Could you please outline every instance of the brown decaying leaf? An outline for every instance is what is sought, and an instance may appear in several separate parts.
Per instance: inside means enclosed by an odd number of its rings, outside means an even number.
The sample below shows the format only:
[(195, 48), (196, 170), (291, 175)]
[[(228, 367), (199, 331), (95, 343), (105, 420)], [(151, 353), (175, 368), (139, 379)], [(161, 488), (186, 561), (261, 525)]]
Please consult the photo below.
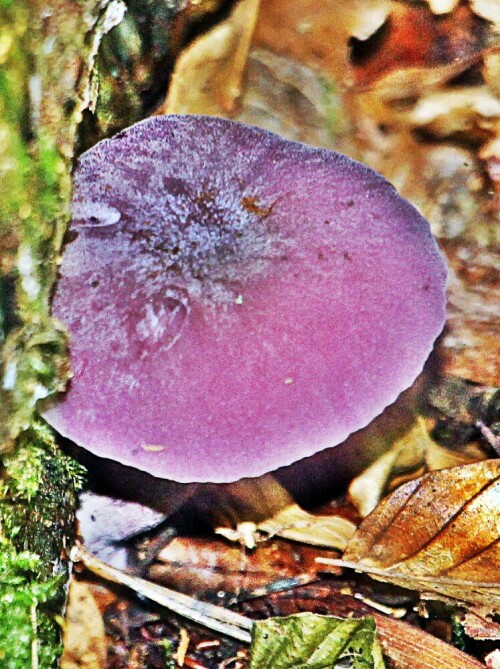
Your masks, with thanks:
[[(453, 12), (443, 17), (436, 17), (423, 4), (397, 3), (377, 41), (353, 51), (352, 67), (358, 87), (351, 88), (346, 103), (357, 128), (358, 157), (382, 173), (427, 217), (437, 237), (452, 238), (464, 235), (484, 245), (496, 242), (499, 230), (495, 214), (498, 210), (481, 159), (494, 168), (496, 157), (487, 158), (473, 146), (485, 141), (487, 146), (499, 135), (498, 101), (495, 95), (495, 46), (499, 38), (489, 24), (473, 14), (464, 2)], [(478, 70), (482, 63), (486, 85), (467, 86), (456, 82), (458, 76), (479, 77)], [(415, 136), (417, 129), (425, 130), (425, 136)], [(432, 136), (440, 138), (440, 144), (435, 143)], [(420, 37), (426, 35), (425, 45)]]
[(213, 486), (206, 491), (204, 501), (202, 492), (196, 503), (199, 510), (205, 511), (205, 517), (210, 518), (218, 533), (230, 540), (238, 541), (251, 550), (258, 541), (265, 540), (265, 536), (278, 536), (303, 543), (333, 548), (344, 549), (355, 530), (354, 524), (344, 518), (337, 516), (321, 516), (308, 513), (295, 503), (291, 495), (278, 481), (274, 476), (269, 474), (253, 479), (244, 479), (223, 487)]
[(500, 287), (499, 283), (500, 259), (494, 249), (483, 248), (476, 244), (442, 240), (442, 244), (449, 262), (448, 299), (448, 314), (446, 331), (439, 344), (440, 359), (444, 373), (492, 386), (500, 386), (500, 367), (498, 353), (498, 343), (500, 339)]
[[(418, 590), (436, 598), (442, 597), (487, 606), (496, 611), (500, 609), (500, 460), (490, 460), (431, 473), (402, 486), (382, 502), (370, 516), (361, 524), (344, 553), (343, 562), (351, 567), (392, 583)], [(333, 560), (332, 564), (339, 566), (341, 562)]]
[(160, 552), (156, 561), (149, 570), (149, 577), (156, 582), (183, 592), (200, 596), (208, 596), (221, 591), (238, 596), (266, 587), (277, 581), (302, 582), (306, 580), (311, 581), (316, 579), (319, 568), (315, 560), (318, 555), (325, 557), (331, 556), (331, 551), (325, 551), (303, 546), (294, 546), (276, 539), (260, 545), (256, 551), (250, 552), (238, 545), (230, 544), (220, 539), (203, 539), (192, 537), (176, 537)]
[(262, 9), (257, 23), (254, 41), (255, 45), (270, 49), (276, 53), (287, 56), (305, 65), (322, 70), (340, 83), (344, 83), (350, 78), (348, 65), (349, 51), (348, 41), (351, 36), (364, 41), (375, 33), (384, 23), (390, 10), (391, 4), (388, 0), (289, 0), (285, 3), (281, 0), (263, 0)]
[(179, 113), (203, 114), (224, 116), (232, 112), (241, 93), (243, 75), (246, 64), (254, 27), (259, 8), (260, 0), (239, 0), (229, 18), (195, 41), (179, 58), (174, 71), (168, 97), (163, 108), (160, 112), (168, 114)]
[[(487, 25), (475, 15), (466, 4), (462, 4), (452, 13), (438, 19), (423, 5), (411, 3), (392, 3), (390, 20), (382, 33), (378, 35), (378, 42), (375, 49), (362, 51), (354, 62), (355, 84), (361, 88), (377, 87), (379, 93), (383, 93), (385, 99), (402, 99), (417, 95), (443, 83), (479, 61), (486, 46)], [(422, 40), (422, 34), (427, 38)]]
[(463, 617), (462, 623), (465, 633), (469, 636), (477, 640), (500, 640), (500, 623), (494, 621), (487, 607), (477, 607), (465, 613)]
[(500, 99), (485, 85), (479, 86), (455, 87), (451, 90), (441, 90), (430, 93), (421, 99), (409, 113), (409, 121), (416, 128), (421, 128), (438, 138), (464, 135), (473, 140), (487, 139), (496, 133), (500, 117)]
[(374, 615), (380, 640), (384, 651), (394, 663), (395, 669), (470, 669), (483, 667), (482, 663), (466, 655), (451, 645), (443, 642), (428, 634), (422, 632), (416, 628), (403, 622), (383, 617), (379, 615)]
[(104, 623), (99, 609), (88, 584), (73, 579), (70, 586), (69, 597), (64, 628), (64, 652), (60, 662), (61, 669), (106, 669), (106, 645)]
[(485, 457), (471, 458), (468, 452), (455, 452), (438, 445), (430, 438), (427, 427), (423, 418), (418, 417), (408, 431), (395, 441), (392, 447), (350, 483), (349, 490), (349, 496), (363, 518), (373, 511), (385, 494), (405, 482), (416, 478), (427, 472), (470, 463)]
[(355, 525), (341, 516), (321, 516), (308, 513), (295, 504), (291, 504), (283, 509), (273, 516), (258, 524), (258, 530), (270, 536), (278, 536), (295, 541), (312, 545), (340, 549), (344, 549), (355, 530)]

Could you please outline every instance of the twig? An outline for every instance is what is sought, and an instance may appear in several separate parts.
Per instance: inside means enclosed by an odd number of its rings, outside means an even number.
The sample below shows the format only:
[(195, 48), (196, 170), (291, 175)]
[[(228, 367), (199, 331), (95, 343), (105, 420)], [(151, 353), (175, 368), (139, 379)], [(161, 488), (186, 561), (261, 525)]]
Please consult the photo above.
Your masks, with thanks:
[(82, 545), (77, 545), (72, 549), (70, 557), (75, 562), (81, 562), (90, 571), (105, 579), (128, 587), (137, 593), (192, 621), (202, 625), (217, 632), (246, 643), (250, 643), (253, 621), (246, 617), (219, 606), (200, 601), (186, 595), (134, 576), (108, 565), (92, 555)]

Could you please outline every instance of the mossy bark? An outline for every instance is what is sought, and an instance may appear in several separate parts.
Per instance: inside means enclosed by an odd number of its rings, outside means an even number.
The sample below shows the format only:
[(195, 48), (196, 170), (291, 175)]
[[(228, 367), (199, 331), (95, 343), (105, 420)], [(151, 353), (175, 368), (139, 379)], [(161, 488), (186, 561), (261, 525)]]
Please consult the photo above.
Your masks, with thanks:
[(83, 469), (60, 452), (49, 429), (34, 418), (36, 401), (64, 388), (69, 374), (66, 332), (50, 317), (49, 302), (69, 208), (71, 167), (78, 127), (84, 109), (91, 101), (95, 54), (101, 35), (122, 17), (124, 6), (115, 0), (108, 3), (28, 0), (0, 0), (0, 242), (0, 334), (1, 356), (0, 395), (0, 451), (2, 458), (0, 489), (0, 665), (6, 669), (48, 668), (56, 666), (60, 651), (60, 625), (56, 617), (63, 612), (68, 574), (67, 553), (73, 538), (76, 497), (83, 478)]

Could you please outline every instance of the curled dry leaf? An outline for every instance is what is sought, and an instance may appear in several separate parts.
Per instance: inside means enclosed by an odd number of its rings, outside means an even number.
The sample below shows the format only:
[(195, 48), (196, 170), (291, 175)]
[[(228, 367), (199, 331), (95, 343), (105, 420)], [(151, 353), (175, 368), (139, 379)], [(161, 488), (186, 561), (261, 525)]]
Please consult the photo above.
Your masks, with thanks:
[[(480, 60), (482, 53), (487, 45), (487, 26), (476, 16), (466, 4), (461, 4), (454, 12), (438, 18), (425, 5), (414, 3), (398, 3), (393, 6), (389, 20), (372, 49), (361, 49), (359, 53), (353, 52), (353, 66), (356, 84), (360, 88), (372, 88), (387, 101), (398, 100), (419, 95), (448, 81)], [(422, 40), (423, 33), (427, 39)]]
[(236, 102), (242, 91), (243, 77), (254, 27), (259, 8), (260, 0), (240, 0), (227, 20), (221, 23), (193, 43), (180, 57), (175, 67), (169, 92), (162, 113), (171, 114), (189, 113), (225, 116), (234, 111)]
[(281, 0), (264, 0), (257, 24), (254, 43), (259, 46), (270, 49), (279, 54), (321, 70), (341, 82), (345, 82), (349, 77), (349, 38), (354, 37), (360, 40), (366, 40), (382, 27), (391, 9), (391, 3), (386, 0), (289, 0), (285, 3)]
[[(421, 3), (397, 3), (382, 31), (369, 44), (353, 49), (351, 63), (356, 83), (345, 103), (357, 128), (358, 157), (385, 175), (429, 220), (434, 233), (439, 237), (450, 238), (466, 235), (484, 245), (495, 242), (498, 230), (495, 218), (498, 204), (491, 191), (491, 176), (497, 164), (496, 156), (482, 155), (481, 143), (489, 146), (498, 135), (499, 116), (498, 111), (496, 62), (498, 35), (490, 24), (472, 12), (467, 3), (460, 3), (455, 10), (443, 16), (437, 16)], [(487, 85), (479, 85), (479, 67)], [(485, 165), (480, 161), (485, 161), (490, 177), (485, 174)], [(426, 35), (425, 45), (420, 37)]]
[(424, 419), (419, 416), (409, 430), (394, 442), (393, 446), (357, 477), (352, 481), (349, 487), (349, 496), (363, 518), (372, 512), (385, 494), (405, 482), (416, 478), (427, 472), (470, 463), (475, 460), (466, 453), (455, 452), (437, 445), (430, 437)]
[(500, 611), (500, 524), (499, 520), (500, 496), (500, 460), (490, 460), (431, 473), (402, 486), (382, 502), (370, 516), (361, 524), (344, 553), (344, 564), (380, 579), (422, 592), (432, 597), (441, 597), (487, 606), (496, 611)]
[(500, 118), (500, 99), (485, 86), (474, 87), (455, 87), (451, 90), (442, 90), (433, 92), (421, 99), (411, 111), (409, 115), (409, 122), (417, 128), (422, 128), (440, 139), (461, 134), (476, 140), (486, 139), (495, 134)]
[(244, 479), (222, 487), (213, 486), (205, 490), (194, 502), (198, 511), (216, 527), (216, 532), (228, 539), (239, 542), (248, 548), (254, 548), (257, 542), (264, 540), (263, 534), (269, 537), (277, 536), (307, 544), (344, 550), (355, 529), (354, 524), (339, 516), (314, 515), (307, 512), (298, 505), (283, 485), (271, 474), (252, 479)]
[(270, 518), (258, 524), (258, 530), (272, 536), (277, 535), (281, 537), (306, 544), (340, 549), (344, 549), (355, 530), (355, 525), (341, 516), (321, 516), (308, 513), (295, 504), (286, 507)]

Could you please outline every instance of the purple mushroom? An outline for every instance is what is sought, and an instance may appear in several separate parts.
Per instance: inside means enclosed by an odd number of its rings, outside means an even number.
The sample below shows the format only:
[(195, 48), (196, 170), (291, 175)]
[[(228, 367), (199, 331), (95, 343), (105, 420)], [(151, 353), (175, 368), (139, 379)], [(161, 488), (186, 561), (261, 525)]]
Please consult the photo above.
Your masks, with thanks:
[(95, 146), (81, 157), (75, 173), (72, 224), (53, 304), (54, 314), (70, 329), (73, 376), (68, 392), (45, 412), (46, 419), (63, 435), (96, 454), (171, 480), (224, 482), (260, 475), (339, 443), (373, 419), (417, 378), (444, 323), (445, 266), (426, 222), (379, 174), (343, 155), (289, 141), (262, 130), (221, 119), (198, 116), (171, 116), (148, 119)]

